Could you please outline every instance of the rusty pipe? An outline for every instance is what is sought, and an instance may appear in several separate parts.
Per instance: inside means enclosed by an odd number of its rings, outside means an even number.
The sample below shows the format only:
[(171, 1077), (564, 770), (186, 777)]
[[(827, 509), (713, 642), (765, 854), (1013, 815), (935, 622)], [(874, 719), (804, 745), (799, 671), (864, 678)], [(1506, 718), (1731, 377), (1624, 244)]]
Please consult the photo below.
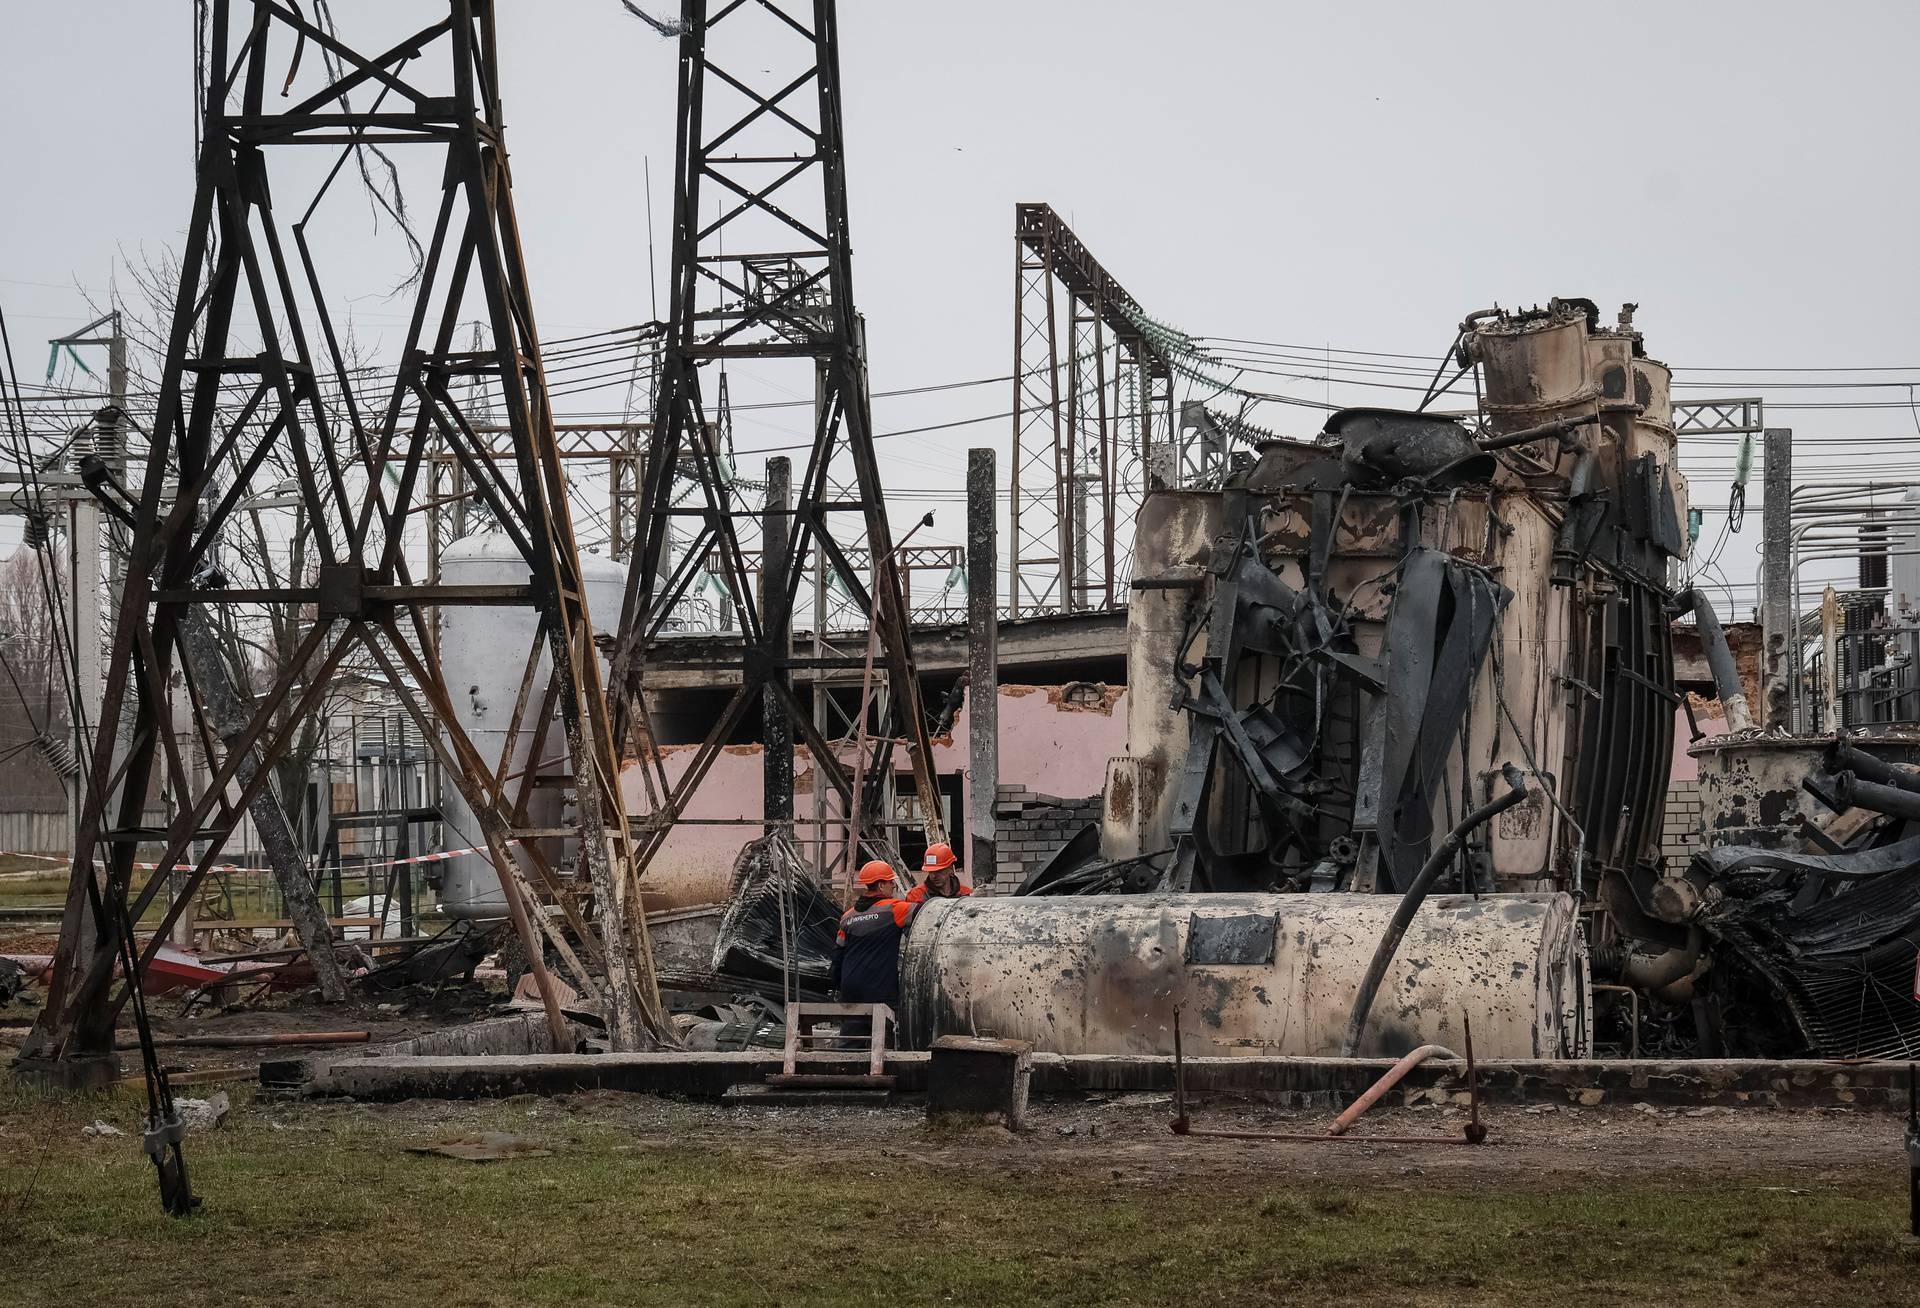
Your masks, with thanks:
[[(245, 1033), (175, 1036), (155, 1035), (152, 1041), (153, 1045), (189, 1048), (233, 1048), (290, 1045), (337, 1045), (369, 1042), (371, 1033), (365, 1029), (356, 1031)], [(122, 1039), (115, 1047), (122, 1049), (138, 1048), (139, 1041)]]
[(1365, 1024), (1381, 984), (1410, 923), (1434, 883), (1458, 853), (1469, 834), (1489, 820), (1526, 799), (1528, 794), (1523, 775), (1510, 763), (1503, 764), (1502, 773), (1511, 790), (1467, 814), (1434, 849), (1404, 893), (1382, 937), (1355, 998), (1340, 1056), (1355, 1058)]
[(1694, 587), (1680, 594), (1672, 602), (1672, 612), (1692, 612), (1730, 733), (1743, 733), (1752, 727), (1751, 712), (1733, 654), (1710, 598), (1704, 591)]
[[(1486, 1137), (1485, 1127), (1479, 1123), (1477, 1082), (1471, 1050), (1470, 1021), (1467, 1027), (1469, 1088), (1474, 1115), (1462, 1137), (1349, 1136), (1340, 1133), (1351, 1123), (1347, 1113), (1324, 1134), (1257, 1132), (1195, 1128), (1187, 1111), (1181, 1032), (1181, 1008), (1176, 1005), (1173, 1017), (1173, 1037), (1176, 1115), (1168, 1124), (1173, 1134), (1186, 1137), (1275, 1142), (1325, 1143), (1354, 1142), (1381, 1144), (1480, 1144)], [(1435, 1053), (1453, 1054), (1440, 1046), (1428, 1045), (1403, 1059), (1348, 1112), (1356, 1118), (1371, 1101), (1367, 1096), (1376, 1097), (1425, 1057)]]
[(1564, 444), (1578, 428), (1600, 422), (1597, 414), (1575, 418), (1558, 420), (1508, 433), (1480, 438), (1475, 443), (1482, 452), (1501, 450), (1547, 438), (1559, 438)]
[(1453, 351), (1455, 361), (1462, 370), (1472, 366), (1475, 360), (1472, 344), (1476, 328), (1480, 322), (1501, 317), (1502, 311), (1497, 307), (1475, 310), (1466, 315), (1460, 323)]
[(1238, 1131), (1194, 1127), (1177, 1120), (1172, 1126), (1173, 1133), (1191, 1138), (1202, 1138), (1285, 1143), (1349, 1143), (1379, 1145), (1474, 1145), (1482, 1142), (1463, 1136), (1388, 1136), (1366, 1135), (1359, 1136), (1300, 1133)]
[(1420, 1046), (1403, 1056), (1384, 1074), (1335, 1119), (1328, 1129), (1328, 1135), (1342, 1135), (1383, 1096), (1416, 1067), (1432, 1057), (1455, 1059), (1459, 1056), (1442, 1045), (1429, 1043)]

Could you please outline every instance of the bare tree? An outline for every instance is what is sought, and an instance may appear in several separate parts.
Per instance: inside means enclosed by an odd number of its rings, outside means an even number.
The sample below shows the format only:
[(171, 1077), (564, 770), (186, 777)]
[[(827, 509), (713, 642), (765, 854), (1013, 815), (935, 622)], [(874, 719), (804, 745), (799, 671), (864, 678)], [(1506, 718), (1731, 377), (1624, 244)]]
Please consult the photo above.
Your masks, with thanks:
[(0, 685), (4, 686), (7, 701), (17, 706), (4, 737), (0, 737), (0, 752), (31, 746), (65, 784), (70, 784), (74, 769), (71, 746), (71, 717), (58, 652), (58, 633), (48, 601), (48, 587), (42, 569), (47, 562), (25, 546), (0, 563)]

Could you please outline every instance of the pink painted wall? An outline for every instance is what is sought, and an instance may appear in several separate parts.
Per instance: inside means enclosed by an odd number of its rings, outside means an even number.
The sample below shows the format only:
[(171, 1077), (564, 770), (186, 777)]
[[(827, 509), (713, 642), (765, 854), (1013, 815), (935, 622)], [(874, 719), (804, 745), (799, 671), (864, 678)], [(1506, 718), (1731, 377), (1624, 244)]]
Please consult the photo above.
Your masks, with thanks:
[[(1670, 782), (1684, 782), (1696, 780), (1698, 776), (1698, 762), (1686, 752), (1692, 743), (1691, 731), (1684, 709), (1676, 711), (1673, 758)], [(1728, 728), (1726, 722), (1722, 719), (1701, 717), (1698, 721), (1699, 728), (1708, 738), (1725, 734)]]
[[(1098, 706), (1065, 704), (1059, 687), (1003, 686), (999, 688), (999, 782), (1066, 799), (1085, 798), (1103, 791), (1108, 758), (1124, 752), (1126, 733), (1125, 689), (1109, 689)], [(722, 825), (681, 825), (675, 829), (649, 867), (643, 883), (646, 908), (656, 910), (722, 902), (739, 849), (763, 832), (757, 822)], [(762, 750), (756, 745), (725, 747), (682, 814), (693, 819), (758, 819), (764, 812)], [(819, 835), (811, 821), (814, 774), (803, 751), (796, 759), (796, 834), (803, 847), (810, 848)], [(966, 773), (968, 735), (964, 705), (952, 734), (934, 741), (935, 769), (942, 776)], [(642, 771), (630, 764), (620, 780), (629, 813), (649, 812)], [(666, 776), (677, 782), (697, 751), (695, 745), (665, 747)], [(828, 851), (837, 848), (840, 829), (829, 830)], [(897, 771), (907, 766), (903, 749), (894, 756)], [(851, 768), (851, 749), (840, 760)]]

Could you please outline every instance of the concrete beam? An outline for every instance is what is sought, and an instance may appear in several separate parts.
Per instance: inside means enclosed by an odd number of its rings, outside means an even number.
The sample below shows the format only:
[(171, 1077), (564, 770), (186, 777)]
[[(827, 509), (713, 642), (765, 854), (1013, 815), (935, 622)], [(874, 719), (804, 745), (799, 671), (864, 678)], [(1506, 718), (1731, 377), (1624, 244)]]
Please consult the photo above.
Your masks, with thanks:
[[(999, 622), (998, 657), (1001, 680), (1007, 684), (1049, 684), (1077, 678), (1074, 670), (1094, 661), (1125, 662), (1128, 618), (1125, 609)], [(667, 636), (653, 643), (646, 683), (649, 690), (724, 689), (738, 684), (743, 645), (737, 633), (703, 633)], [(963, 624), (916, 628), (911, 635), (916, 664), (923, 677), (953, 677), (967, 669), (967, 627)], [(792, 671), (795, 686), (812, 685), (813, 671), (799, 666)], [(861, 675), (856, 667), (837, 679), (857, 687)]]
[[(1547, 1103), (1579, 1107), (1648, 1103), (1740, 1107), (1839, 1107), (1903, 1109), (1907, 1104), (1905, 1062), (1847, 1063), (1811, 1060), (1481, 1060), (1477, 1069), (1482, 1099), (1490, 1103)], [(735, 1085), (758, 1084), (782, 1068), (778, 1050), (731, 1053), (688, 1053), (314, 1058), (316, 1074), (301, 1087), (307, 1095), (395, 1101), (413, 1098), (468, 1099), (605, 1090), (718, 1098)], [(1187, 1093), (1313, 1104), (1348, 1104), (1393, 1065), (1389, 1059), (1207, 1057), (1184, 1060)], [(1174, 1062), (1167, 1056), (1034, 1054), (1031, 1091), (1036, 1096), (1073, 1098), (1090, 1093), (1173, 1090)], [(1410, 1072), (1388, 1103), (1465, 1102), (1465, 1063), (1433, 1059)], [(924, 1091), (930, 1062), (926, 1051), (889, 1051), (885, 1066), (899, 1093)], [(863, 1055), (802, 1054), (807, 1072), (858, 1073), (867, 1070)], [(1364, 1122), (1350, 1140), (1365, 1143)]]

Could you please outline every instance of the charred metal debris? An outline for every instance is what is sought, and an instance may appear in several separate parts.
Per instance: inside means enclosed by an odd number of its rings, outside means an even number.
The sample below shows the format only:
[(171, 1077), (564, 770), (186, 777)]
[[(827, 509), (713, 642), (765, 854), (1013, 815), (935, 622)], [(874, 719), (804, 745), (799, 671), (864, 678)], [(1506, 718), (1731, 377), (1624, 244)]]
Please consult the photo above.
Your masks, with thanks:
[[(1678, 706), (1670, 625), (1682, 601), (1670, 580), (1688, 551), (1685, 480), (1678, 467), (1667, 367), (1647, 355), (1630, 306), (1608, 327), (1590, 302), (1567, 298), (1533, 310), (1475, 312), (1462, 323), (1451, 361), (1479, 371), (1482, 401), (1474, 414), (1364, 409), (1335, 412), (1314, 441), (1269, 439), (1238, 455), (1219, 490), (1167, 490), (1149, 498), (1138, 525), (1130, 629), (1130, 751), (1110, 765), (1100, 857), (1044, 868), (1022, 890), (1359, 892), (1407, 894), (1449, 831), (1436, 888), (1473, 894), (1563, 892), (1582, 907), (1597, 980), (1686, 1003), (1688, 984), (1704, 970), (1698, 928), (1647, 911), (1663, 881), (1659, 842)], [(1462, 819), (1505, 795), (1507, 801), (1462, 832)], [(1729, 658), (1713, 665), (1737, 682)]]
[[(1739, 828), (1746, 842), (1710, 845), (1662, 889), (1656, 906), (1670, 918), (1687, 922), (1710, 942), (1723, 965), (1712, 1014), (1726, 1040), (1740, 1048), (1841, 1058), (1899, 1058), (1920, 1052), (1920, 1002), (1916, 1002), (1916, 959), (1920, 952), (1920, 778), (1907, 763), (1891, 763), (1878, 754), (1913, 755), (1912, 738), (1883, 737), (1871, 740), (1832, 739), (1816, 751), (1788, 738), (1800, 780), (1795, 788), (1762, 788), (1754, 796), (1777, 821)], [(1759, 774), (1792, 785), (1790, 775), (1762, 767)], [(1821, 815), (1813, 819), (1799, 809), (1804, 796)]]
[[(1571, 896), (1586, 931), (1575, 1049), (1889, 1058), (1920, 1049), (1915, 970), (1920, 938), (1920, 737), (1893, 719), (1910, 696), (1878, 695), (1874, 719), (1848, 738), (1761, 733), (1720, 622), (1705, 594), (1676, 582), (1691, 543), (1666, 366), (1648, 357), (1628, 305), (1609, 328), (1589, 301), (1567, 299), (1525, 312), (1475, 312), (1463, 322), (1451, 357), (1481, 375), (1480, 406), (1468, 415), (1362, 409), (1333, 413), (1315, 441), (1265, 439), (1237, 456), (1220, 489), (1163, 490), (1147, 500), (1138, 525), (1130, 629), (1130, 751), (1110, 764), (1100, 845), (1082, 839), (1022, 886), (1022, 893), (1246, 891), (1396, 893), (1407, 920), (1430, 889), (1479, 895), (1554, 892)], [(1707, 814), (1706, 849), (1685, 866), (1665, 866), (1659, 843), (1679, 713), (1671, 623), (1694, 623), (1726, 722), (1713, 740), (1693, 728)], [(1898, 659), (1836, 658), (1827, 697), (1845, 708), (1855, 662), (1880, 684)], [(1354, 1050), (1373, 994), (1364, 986), (1343, 1047)], [(1770, 720), (1802, 690), (1767, 686)], [(1390, 930), (1370, 976), (1392, 961)]]
[(1503, 767), (1521, 768), (1534, 794), (1489, 830), (1469, 837), (1453, 871), (1460, 890), (1566, 890), (1595, 896), (1609, 877), (1629, 881), (1657, 876), (1657, 832), (1676, 702), (1668, 626), (1668, 563), (1684, 555), (1684, 481), (1674, 464), (1665, 367), (1647, 358), (1631, 325), (1602, 330), (1590, 303), (1555, 300), (1542, 310), (1474, 315), (1461, 329), (1457, 356), (1484, 369), (1487, 396), (1478, 420), (1374, 409), (1336, 412), (1317, 441), (1266, 440), (1214, 491), (1166, 491), (1146, 508), (1137, 549), (1133, 631), (1139, 700), (1164, 704), (1110, 776), (1106, 853), (1130, 859), (1159, 846), (1173, 850), (1164, 870), (1132, 871), (1132, 883), (1181, 890), (1405, 890), (1441, 831), (1507, 789)]

